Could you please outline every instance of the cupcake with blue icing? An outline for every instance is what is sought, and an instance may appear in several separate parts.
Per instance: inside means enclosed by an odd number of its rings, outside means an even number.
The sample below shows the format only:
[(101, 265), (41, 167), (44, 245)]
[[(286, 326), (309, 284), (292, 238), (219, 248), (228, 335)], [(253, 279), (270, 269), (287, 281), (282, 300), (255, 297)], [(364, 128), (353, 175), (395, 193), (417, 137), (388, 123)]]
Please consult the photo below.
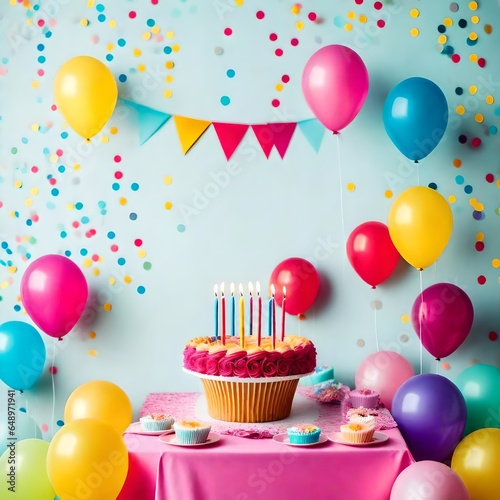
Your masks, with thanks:
[(287, 433), (289, 440), (289, 444), (313, 444), (319, 442), (321, 431), (321, 429), (316, 426), (312, 424), (298, 424), (287, 428)]

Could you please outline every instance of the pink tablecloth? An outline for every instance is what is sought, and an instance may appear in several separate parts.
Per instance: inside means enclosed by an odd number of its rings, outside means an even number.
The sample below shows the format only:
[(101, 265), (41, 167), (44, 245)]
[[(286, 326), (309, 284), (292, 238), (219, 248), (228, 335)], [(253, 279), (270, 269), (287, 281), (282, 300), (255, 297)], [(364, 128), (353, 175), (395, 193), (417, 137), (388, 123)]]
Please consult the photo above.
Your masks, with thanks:
[[(125, 433), (125, 439), (130, 455), (129, 475), (118, 500), (230, 500), (312, 498), (316, 500), (353, 499), (388, 500), (393, 482), (400, 472), (414, 461), (398, 429), (392, 428), (381, 431), (390, 436), (386, 442), (372, 446), (358, 447), (347, 446), (329, 441), (312, 447), (293, 447), (278, 442), (273, 439), (249, 439), (221, 433), (220, 442), (200, 447), (181, 447), (162, 443), (157, 437)], [(320, 407), (316, 402), (296, 396), (289, 420), (323, 421), (323, 430), (328, 422), (333, 422), (332, 429), (341, 421), (340, 405), (328, 405), (328, 409)], [(201, 394), (180, 394), (168, 396), (171, 405), (170, 412), (174, 417), (195, 416), (199, 418), (204, 411)], [(274, 434), (276, 430), (269, 424), (261, 424)], [(217, 421), (222, 429), (230, 424)], [(180, 401), (180, 407), (175, 407), (175, 400)], [(284, 425), (277, 422), (272, 425)]]

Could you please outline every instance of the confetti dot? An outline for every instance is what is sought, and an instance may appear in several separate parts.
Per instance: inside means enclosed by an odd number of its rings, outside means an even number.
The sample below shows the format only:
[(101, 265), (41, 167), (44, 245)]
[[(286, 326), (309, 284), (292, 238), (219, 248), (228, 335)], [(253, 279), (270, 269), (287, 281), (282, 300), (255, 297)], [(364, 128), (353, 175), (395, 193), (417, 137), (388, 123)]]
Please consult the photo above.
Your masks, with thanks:
[(450, 364), (447, 362), (442, 362), (441, 365), (442, 369), (446, 371), (450, 370), (451, 368)]
[(274, 99), (271, 101), (271, 105), (275, 108), (279, 107), (280, 105), (280, 101), (278, 99)]
[(491, 25), (487, 24), (484, 26), (484, 30), (486, 34), (491, 34), (493, 30)]
[(220, 47), (215, 47), (214, 49), (214, 53), (217, 55), (222, 55), (223, 53), (223, 49)]
[(483, 58), (479, 58), (477, 62), (477, 63), (481, 68), (485, 67), (486, 63), (486, 60)]
[(280, 48), (279, 48), (275, 50), (275, 54), (277, 57), (281, 57), (283, 54), (283, 50)]
[(455, 92), (458, 95), (462, 95), (463, 93), (463, 88), (461, 87), (456, 87)]
[(488, 334), (488, 337), (490, 341), (496, 341), (498, 338), (498, 334), (496, 332), (492, 331), (491, 330)]
[(444, 25), (447, 27), (451, 27), (453, 24), (453, 20), (450, 18), (445, 18), (443, 21)]
[(183, 224), (178, 224), (177, 229), (177, 231), (182, 233), (185, 232), (186, 228), (187, 227)]
[(476, 251), (481, 252), (484, 250), (484, 246), (485, 246), (483, 242), (478, 241), (478, 242), (475, 243), (475, 247)]
[(472, 147), (476, 148), (480, 146), (482, 141), (481, 140), (480, 138), (476, 137), (474, 137), (471, 142)]
[(498, 268), (500, 267), (500, 259), (496, 258), (492, 260), (492, 266), (497, 269)]
[(227, 77), (229, 78), (233, 78), (235, 76), (235, 72), (234, 69), (228, 69), (226, 72)]
[(460, 61), (460, 55), (456, 54), (454, 54), (451, 56), (451, 60), (455, 63), (461, 62)]
[(259, 10), (259, 11), (256, 12), (256, 18), (260, 20), (264, 19), (265, 15), (265, 13), (264, 12)]
[(477, 123), (482, 123), (484, 121), (484, 117), (481, 113), (477, 113), (474, 118)]
[(410, 10), (410, 15), (412, 18), (416, 18), (419, 17), (420, 13), (419, 10), (414, 8)]
[(439, 33), (445, 33), (446, 31), (446, 27), (443, 25), (439, 25), (437, 29)]
[(467, 142), (467, 136), (463, 134), (461, 134), (458, 138), (459, 143), (464, 144)]
[(137, 287), (137, 293), (142, 295), (143, 294), (144, 294), (146, 290), (144, 286), (143, 287), (142, 285)]
[(222, 96), (220, 99), (221, 104), (225, 106), (229, 105), (230, 103), (230, 98), (227, 96)]
[(384, 28), (386, 24), (385, 20), (381, 20), (383, 19), (379, 20), (376, 23), (379, 28)]
[(478, 284), (483, 285), (486, 283), (486, 277), (482, 275), (478, 276), (477, 280)]
[(355, 184), (353, 183), (348, 183), (346, 187), (349, 192), (354, 192), (356, 188)]
[(444, 44), (447, 42), (447, 36), (443, 34), (444, 35), (440, 35), (437, 40), (439, 44), (443, 45)]
[(468, 6), (471, 11), (473, 11), (477, 10), (478, 6), (478, 3), (476, 1), (472, 1), (470, 2), (469, 2)]
[(386, 190), (384, 193), (385, 198), (389, 199), (393, 197), (393, 191), (391, 190)]
[(470, 33), (468, 38), (473, 41), (476, 41), (478, 38), (478, 36), (476, 32), (472, 32)]
[(467, 21), (464, 19), (460, 19), (458, 23), (459, 27), (461, 28), (465, 28), (467, 25)]
[(56, 366), (50, 366), (48, 369), (49, 373), (53, 375), (57, 374), (58, 370)]
[(417, 37), (419, 34), (419, 30), (416, 28), (411, 28), (410, 31), (410, 35), (413, 37)]
[(365, 341), (362, 339), (358, 339), (356, 343), (357, 347), (363, 348), (365, 345)]
[(463, 115), (465, 112), (465, 107), (462, 105), (458, 105), (455, 110), (458, 115)]

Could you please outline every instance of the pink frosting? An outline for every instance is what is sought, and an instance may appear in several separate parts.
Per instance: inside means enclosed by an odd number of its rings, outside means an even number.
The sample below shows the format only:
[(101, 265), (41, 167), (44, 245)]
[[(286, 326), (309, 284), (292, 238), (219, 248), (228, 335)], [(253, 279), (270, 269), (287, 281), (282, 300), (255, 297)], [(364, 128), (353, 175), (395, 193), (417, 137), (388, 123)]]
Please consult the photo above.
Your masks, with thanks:
[(183, 355), (184, 366), (189, 370), (199, 373), (210, 375), (227, 377), (252, 378), (273, 377), (305, 374), (313, 371), (316, 365), (316, 349), (312, 343), (300, 344), (293, 348), (281, 352), (265, 350), (256, 350), (249, 355), (245, 349), (235, 351), (230, 354), (225, 350), (218, 351), (210, 354), (208, 350), (197, 350), (192, 343), (185, 348)]

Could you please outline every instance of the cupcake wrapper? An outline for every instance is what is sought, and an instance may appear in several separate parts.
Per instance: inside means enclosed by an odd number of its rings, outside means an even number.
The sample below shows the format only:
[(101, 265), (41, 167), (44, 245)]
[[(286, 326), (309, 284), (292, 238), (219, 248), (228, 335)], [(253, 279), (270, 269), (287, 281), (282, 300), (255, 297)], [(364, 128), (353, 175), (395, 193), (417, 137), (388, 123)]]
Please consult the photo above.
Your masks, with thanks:
[(370, 396), (372, 395), (363, 395), (357, 396), (350, 394), (350, 401), (353, 408), (357, 408), (361, 407), (368, 408), (377, 408), (379, 400), (379, 395)]
[(153, 420), (143, 421), (140, 422), (142, 430), (147, 431), (156, 431), (167, 430), (171, 429), (172, 425), (173, 425), (174, 421), (173, 419), (164, 419), (166, 420), (156, 421)]
[(200, 429), (175, 429), (176, 437), (176, 441), (182, 444), (199, 444), (207, 441), (208, 436), (210, 431), (210, 427), (206, 428)]

